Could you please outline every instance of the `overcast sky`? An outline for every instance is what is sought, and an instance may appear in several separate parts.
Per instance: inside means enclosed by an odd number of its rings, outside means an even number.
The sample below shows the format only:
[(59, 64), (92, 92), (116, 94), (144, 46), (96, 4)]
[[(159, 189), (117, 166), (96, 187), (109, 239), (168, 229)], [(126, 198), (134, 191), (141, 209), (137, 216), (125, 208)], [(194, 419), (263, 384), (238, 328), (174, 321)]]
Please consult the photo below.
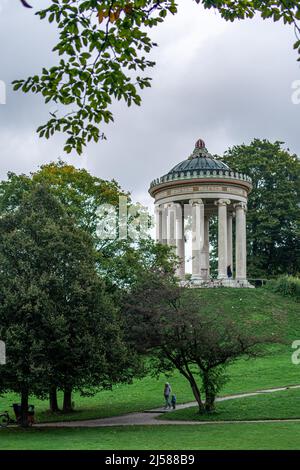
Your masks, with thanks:
[[(35, 132), (36, 127), (47, 121), (49, 109), (39, 97), (12, 92), (10, 83), (13, 79), (26, 77), (39, 72), (43, 66), (50, 66), (55, 63), (55, 57), (51, 52), (56, 36), (55, 25), (50, 25), (34, 16), (33, 11), (22, 8), (18, 0), (0, 0), (0, 79), (7, 84), (7, 104), (0, 106), (0, 175), (3, 179), (8, 171), (28, 173), (37, 169), (40, 164), (61, 158), (78, 166), (84, 167), (99, 177), (107, 179), (115, 178), (125, 190), (132, 191), (134, 199), (149, 206), (152, 202), (147, 190), (151, 180), (164, 174), (176, 164), (188, 157), (194, 148), (194, 142), (200, 137), (204, 139), (210, 152), (222, 154), (229, 146), (250, 142), (254, 137), (285, 141), (292, 152), (300, 153), (299, 125), (300, 105), (293, 104), (291, 98), (293, 81), (300, 80), (300, 72), (296, 54), (293, 50), (294, 34), (292, 28), (258, 19), (230, 24), (221, 19), (214, 11), (205, 11), (191, 0), (179, 0), (179, 14), (170, 18), (153, 33), (159, 45), (152, 57), (157, 63), (155, 69), (148, 72), (153, 78), (152, 88), (143, 92), (143, 106), (129, 108), (119, 103), (114, 106), (115, 122), (105, 129), (108, 141), (89, 145), (83, 157), (65, 156), (63, 149), (63, 137), (57, 136), (48, 141), (39, 139)], [(46, 5), (50, 0), (30, 0), (33, 6)]]

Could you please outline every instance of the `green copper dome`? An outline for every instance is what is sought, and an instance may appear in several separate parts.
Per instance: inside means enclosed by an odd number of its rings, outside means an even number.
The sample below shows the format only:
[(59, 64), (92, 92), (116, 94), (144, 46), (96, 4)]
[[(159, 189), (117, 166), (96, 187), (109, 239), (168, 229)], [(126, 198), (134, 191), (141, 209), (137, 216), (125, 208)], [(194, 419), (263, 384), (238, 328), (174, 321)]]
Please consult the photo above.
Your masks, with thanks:
[(198, 170), (217, 170), (230, 171), (230, 168), (224, 163), (219, 160), (216, 160), (212, 155), (208, 153), (203, 140), (199, 139), (196, 143), (195, 148), (192, 154), (189, 158), (178, 164), (166, 174), (170, 175), (174, 173), (191, 171)]
[(251, 179), (249, 176), (233, 171), (223, 162), (213, 157), (206, 149), (205, 142), (200, 138), (196, 143), (193, 153), (185, 160), (179, 163), (163, 176), (152, 181), (149, 190), (151, 195), (153, 190), (162, 184), (174, 182), (176, 184), (181, 181), (204, 180), (212, 179), (233, 180), (244, 181), (251, 185)]

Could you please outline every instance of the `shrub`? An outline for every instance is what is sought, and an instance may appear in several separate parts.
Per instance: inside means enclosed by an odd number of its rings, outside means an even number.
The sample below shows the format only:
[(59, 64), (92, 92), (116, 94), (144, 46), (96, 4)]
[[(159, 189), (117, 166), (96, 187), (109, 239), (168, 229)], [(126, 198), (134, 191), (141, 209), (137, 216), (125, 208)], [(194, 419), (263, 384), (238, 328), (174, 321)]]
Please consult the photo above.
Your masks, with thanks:
[(300, 302), (300, 278), (298, 277), (291, 276), (285, 275), (286, 276), (282, 276), (275, 280), (268, 282), (267, 286), (272, 290), (275, 292), (277, 292), (287, 296), (294, 297), (296, 301)]

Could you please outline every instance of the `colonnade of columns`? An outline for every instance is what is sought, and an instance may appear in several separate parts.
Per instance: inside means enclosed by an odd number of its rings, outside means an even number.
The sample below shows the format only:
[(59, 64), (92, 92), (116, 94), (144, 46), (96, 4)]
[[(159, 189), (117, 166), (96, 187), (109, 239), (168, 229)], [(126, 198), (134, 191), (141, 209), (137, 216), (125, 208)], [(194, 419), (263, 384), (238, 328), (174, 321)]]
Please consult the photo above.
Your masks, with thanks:
[[(180, 278), (184, 280), (185, 272), (185, 233), (184, 220), (186, 205), (191, 212), (192, 226), (192, 279), (202, 281), (208, 280), (210, 276), (209, 241), (209, 223), (210, 215), (205, 212), (205, 202), (201, 199), (193, 199), (183, 206), (179, 203), (171, 203), (156, 207), (156, 239), (161, 243), (173, 246), (176, 253), (180, 260), (177, 273)], [(213, 203), (217, 206), (218, 214), (218, 279), (228, 279), (228, 266), (233, 273), (233, 237), (232, 233), (233, 225), (233, 217), (235, 212), (235, 219), (236, 233), (235, 240), (236, 244), (235, 249), (235, 279), (246, 281), (246, 204), (242, 202), (232, 204), (230, 200), (226, 199), (218, 199)]]

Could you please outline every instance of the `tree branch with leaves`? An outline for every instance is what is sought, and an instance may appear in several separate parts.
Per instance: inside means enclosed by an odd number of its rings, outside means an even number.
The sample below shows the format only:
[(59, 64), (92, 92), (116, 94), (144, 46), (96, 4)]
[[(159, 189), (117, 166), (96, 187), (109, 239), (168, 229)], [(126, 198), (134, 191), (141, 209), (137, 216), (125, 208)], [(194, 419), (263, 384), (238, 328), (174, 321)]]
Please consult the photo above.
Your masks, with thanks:
[[(22, 79), (13, 81), (14, 89), (43, 95), (45, 102), (54, 104), (57, 108), (50, 116), (49, 120), (37, 129), (39, 136), (48, 138), (58, 132), (67, 134), (64, 149), (69, 154), (73, 149), (80, 155), (89, 141), (97, 142), (105, 137), (102, 126), (113, 121), (113, 114), (111, 108), (113, 100), (123, 100), (129, 106), (133, 103), (137, 105), (141, 104), (140, 90), (151, 86), (151, 78), (145, 74), (148, 69), (154, 67), (155, 63), (147, 57), (157, 44), (151, 39), (150, 30), (162, 24), (168, 14), (176, 14), (178, 1), (174, 0), (51, 0), (51, 6), (36, 13), (41, 20), (46, 19), (51, 23), (55, 23), (59, 33), (59, 40), (52, 50), (59, 55), (57, 63), (48, 69), (43, 68), (41, 73)], [(297, 36), (294, 46), (300, 55), (300, 31), (298, 21), (300, 17), (300, 2), (288, 0), (247, 1), (243, 0), (190, 0), (202, 5), (207, 9), (216, 9), (226, 21), (231, 21), (252, 18), (258, 12), (263, 19), (281, 20), (286, 24), (293, 25)], [(21, 0), (24, 7), (31, 8), (27, 1)]]

